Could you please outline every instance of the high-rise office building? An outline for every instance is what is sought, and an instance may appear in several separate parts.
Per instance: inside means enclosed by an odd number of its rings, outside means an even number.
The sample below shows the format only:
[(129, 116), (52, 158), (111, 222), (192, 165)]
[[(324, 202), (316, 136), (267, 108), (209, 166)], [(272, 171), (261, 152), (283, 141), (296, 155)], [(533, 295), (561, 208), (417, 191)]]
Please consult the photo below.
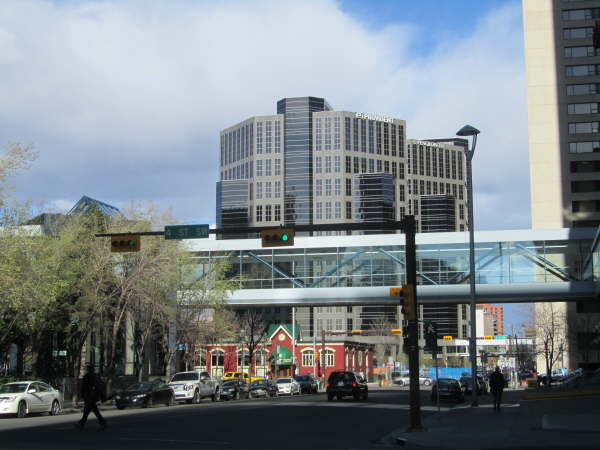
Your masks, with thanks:
[[(466, 161), (464, 155), (464, 139), (406, 140), (406, 124), (404, 120), (373, 114), (334, 110), (325, 99), (314, 97), (284, 98), (277, 102), (277, 114), (252, 117), (220, 131), (220, 179), (217, 185), (217, 221), (219, 227), (256, 226), (367, 222), (402, 219), (407, 213), (415, 216), (419, 232), (423, 228), (421, 217), (432, 217), (433, 209), (432, 198), (439, 195), (444, 208), (444, 231), (466, 231)], [(361, 328), (398, 320), (398, 308), (386, 306), (340, 307), (296, 308), (296, 319), (309, 337), (323, 330), (341, 330)], [(466, 337), (456, 304), (442, 310), (428, 307), (425, 316), (435, 318), (435, 311), (443, 313), (438, 319), (446, 324), (445, 334)], [(334, 267), (317, 266), (296, 268), (316, 280)], [(243, 193), (247, 194), (244, 206)]]
[[(594, 29), (600, 17), (600, 0), (523, 0), (524, 41), (527, 89), (532, 228), (595, 227), (600, 225), (600, 115), (598, 109), (600, 102), (600, 50), (594, 47)], [(561, 359), (566, 367), (600, 365), (600, 356), (591, 362), (588, 357), (583, 355), (577, 343), (585, 340), (585, 333), (572, 324), (593, 320), (591, 314), (600, 313), (597, 302), (582, 302), (577, 304), (555, 303), (554, 307), (569, 325), (565, 343), (564, 355)], [(538, 371), (545, 371), (544, 357), (538, 357)], [(538, 304), (535, 309), (537, 318), (543, 316), (543, 306)], [(560, 267), (566, 262), (555, 257), (551, 262)]]

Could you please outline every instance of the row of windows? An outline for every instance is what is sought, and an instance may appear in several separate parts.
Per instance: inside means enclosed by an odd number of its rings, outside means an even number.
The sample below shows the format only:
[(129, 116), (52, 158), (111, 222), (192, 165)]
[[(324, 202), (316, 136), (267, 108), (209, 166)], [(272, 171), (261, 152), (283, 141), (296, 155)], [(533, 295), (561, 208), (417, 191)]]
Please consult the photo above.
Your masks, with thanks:
[[(349, 156), (346, 156), (345, 161), (345, 172), (349, 174), (352, 173), (356, 174), (363, 173), (390, 173), (395, 177), (399, 177), (399, 179), (404, 179), (404, 163), (398, 163), (395, 161), (369, 159)], [(398, 168), (400, 169), (398, 174)]]
[(574, 39), (591, 38), (593, 37), (594, 27), (578, 27), (576, 28), (567, 28), (563, 29), (563, 38), (566, 40)]
[[(263, 222), (263, 218), (265, 222), (272, 222), (270, 221), (281, 222), (281, 205), (276, 205), (256, 205), (255, 209), (256, 213), (256, 222)], [(252, 217), (249, 217), (250, 222)], [(264, 216), (262, 215), (264, 211)]]
[[(319, 156), (315, 158), (315, 174), (326, 173), (333, 173), (331, 172), (340, 173), (341, 171), (341, 156), (335, 156), (332, 158), (331, 156), (321, 157)], [(325, 164), (323, 169), (323, 159)], [(332, 160), (333, 162), (333, 169), (332, 166)]]
[(565, 57), (570, 57), (574, 58), (579, 57), (591, 57), (600, 55), (600, 50), (594, 49), (594, 46), (576, 46), (572, 47), (565, 47), (564, 52)]
[[(276, 198), (281, 198), (281, 194), (282, 190), (280, 181), (272, 182), (269, 181), (265, 182), (256, 182), (256, 199), (259, 200), (265, 198), (265, 199)], [(249, 200), (253, 200), (253, 185), (251, 182), (249, 185)], [(262, 191), (264, 186), (264, 192)], [(273, 188), (273, 194), (272, 191), (272, 186)]]
[(569, 153), (585, 153), (600, 152), (600, 141), (587, 141), (583, 142), (573, 142), (569, 143)]
[(341, 140), (340, 135), (340, 117), (333, 117), (334, 126), (333, 141), (332, 138), (332, 119), (330, 116), (325, 118), (316, 118), (314, 122), (315, 128), (315, 151), (326, 150), (340, 150), (341, 146), (340, 145)]
[(256, 123), (256, 154), (268, 153), (281, 153), (281, 120), (268, 120), (268, 121)]
[(376, 154), (382, 154), (386, 156), (398, 157), (404, 157), (404, 127), (400, 125), (385, 123), (378, 121), (346, 117), (344, 121), (345, 150), (351, 150), (357, 152)]
[[(406, 185), (408, 189), (408, 195), (451, 195), (455, 198), (462, 200), (464, 199), (464, 185), (432, 181), (419, 180), (413, 179), (411, 184), (410, 180)], [(400, 185), (400, 201), (405, 201), (404, 185)]]
[[(341, 194), (341, 178), (336, 178), (335, 180), (329, 179), (319, 179), (315, 180), (315, 196), (318, 197), (325, 195), (325, 196), (329, 196), (334, 195), (339, 197)], [(347, 193), (349, 184), (351, 190), (352, 179), (346, 179), (346, 195), (352, 195)]]
[(408, 156), (407, 160), (408, 168), (408, 174), (420, 175), (462, 180), (464, 175), (463, 168), (463, 152), (445, 149), (414, 144), (408, 147)]
[[(342, 219), (342, 201), (336, 201), (334, 202), (316, 202), (316, 219), (321, 220)], [(346, 202), (346, 219), (351, 219), (352, 216), (351, 209), (352, 202)]]
[(600, 122), (595, 121), (591, 122), (585, 122), (569, 123), (568, 126), (569, 134), (579, 134), (594, 133), (598, 133), (599, 123)]
[(594, 83), (590, 83), (586, 84), (581, 84), (567, 85), (567, 96), (580, 95), (594, 95), (598, 93), (598, 84)]
[(600, 180), (580, 180), (576, 181), (571, 181), (571, 190), (573, 193), (600, 192)]
[(253, 154), (253, 124), (247, 124), (229, 132), (221, 134), (220, 139), (221, 161), (221, 166), (234, 163), (240, 160), (244, 159)]
[(595, 102), (591, 102), (593, 103), (588, 103), (568, 104), (568, 114), (578, 115), (579, 114), (598, 114), (598, 107), (599, 103)]
[(562, 20), (589, 20), (597, 18), (600, 18), (600, 8), (587, 8), (583, 9), (562, 10)]
[[(272, 166), (274, 169), (274, 176), (281, 176), (281, 159), (275, 159), (273, 164), (271, 159), (266, 159), (263, 164), (263, 160), (259, 159), (256, 162), (256, 176), (259, 177), (265, 176), (268, 177), (272, 176)], [(252, 174), (250, 171), (250, 178), (252, 178)], [(263, 171), (263, 167), (264, 165), (264, 173)]]
[(566, 76), (591, 76), (596, 75), (600, 73), (600, 65), (596, 64), (589, 64), (587, 65), (582, 65), (566, 66), (565, 68), (566, 72)]

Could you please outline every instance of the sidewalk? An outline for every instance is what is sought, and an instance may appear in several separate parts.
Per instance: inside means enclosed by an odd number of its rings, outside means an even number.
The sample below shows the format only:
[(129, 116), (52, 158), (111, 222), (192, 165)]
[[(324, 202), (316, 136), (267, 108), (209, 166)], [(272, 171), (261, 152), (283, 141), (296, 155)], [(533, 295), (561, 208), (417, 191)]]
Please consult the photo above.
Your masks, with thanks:
[(486, 449), (539, 447), (544, 448), (598, 448), (600, 444), (600, 395), (574, 398), (523, 400), (523, 391), (507, 391), (504, 396), (505, 404), (499, 413), (493, 410), (490, 396), (483, 397), (481, 406), (474, 408), (467, 403), (450, 411), (426, 417), (423, 424), (428, 431), (409, 433), (404, 430), (396, 430), (385, 438), (386, 443), (396, 445), (404, 439), (406, 443), (405, 448), (437, 448)]
[[(83, 409), (83, 402), (79, 402), (79, 404), (73, 404), (71, 400), (64, 400), (63, 405), (62, 413), (65, 414), (81, 413)], [(97, 404), (100, 411), (112, 410), (117, 408), (116, 407), (113, 400), (109, 400), (106, 402)]]

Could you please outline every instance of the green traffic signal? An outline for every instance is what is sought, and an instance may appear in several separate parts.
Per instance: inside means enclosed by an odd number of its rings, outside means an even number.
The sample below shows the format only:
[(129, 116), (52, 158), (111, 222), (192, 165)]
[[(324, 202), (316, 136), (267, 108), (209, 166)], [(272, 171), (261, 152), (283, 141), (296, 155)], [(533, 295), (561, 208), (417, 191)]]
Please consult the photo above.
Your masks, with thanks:
[(287, 241), (288, 240), (288, 236), (287, 234), (283, 234), (281, 237), (281, 238), (283, 241)]

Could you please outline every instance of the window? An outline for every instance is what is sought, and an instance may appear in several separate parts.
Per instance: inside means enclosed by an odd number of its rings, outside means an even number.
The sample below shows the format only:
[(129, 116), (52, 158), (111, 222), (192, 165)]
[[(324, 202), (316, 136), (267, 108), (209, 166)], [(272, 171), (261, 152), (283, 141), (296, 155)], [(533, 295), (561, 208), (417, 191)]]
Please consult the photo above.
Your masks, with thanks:
[(253, 161), (250, 161), (249, 166), (249, 177), (252, 178), (253, 178)]
[(322, 173), (322, 158), (320, 157), (316, 157), (315, 162), (315, 173), (319, 174)]
[(438, 184), (435, 180), (433, 183), (433, 195), (437, 195), (438, 193)]
[(361, 152), (366, 153), (366, 122), (368, 122), (364, 119), (360, 119), (359, 121), (361, 126), (360, 127), (361, 135), (360, 148)]
[(256, 221), (258, 222), (262, 222), (262, 205), (257, 205), (256, 208)]
[(332, 206), (331, 202), (326, 202), (326, 217), (324, 217), (328, 220), (332, 219)]
[(322, 150), (322, 119), (317, 117), (315, 125), (316, 145), (316, 149), (314, 150), (318, 151)]
[(341, 194), (341, 179), (337, 178), (336, 180), (335, 178), (335, 188), (334, 195), (339, 197)]
[[(384, 173), (390, 173), (390, 162), (386, 160), (385, 162), (384, 160)], [(395, 165), (395, 162), (394, 163)]]
[(365, 158), (361, 158), (361, 173), (367, 173), (367, 159)]
[(359, 152), (358, 143), (358, 119), (354, 117), (353, 122), (353, 151)]
[(596, 192), (600, 191), (600, 180), (584, 180), (580, 181), (571, 181), (571, 190), (573, 193), (590, 192)]
[(320, 197), (318, 196), (322, 196), (322, 180), (317, 178), (315, 186), (315, 196)]
[(397, 129), (396, 125), (392, 124), (391, 127), (391, 137), (392, 141), (391, 154), (394, 158), (397, 154)]
[(303, 350), (302, 353), (302, 365), (305, 366), (313, 366), (314, 364), (314, 354), (313, 350)]
[(249, 200), (253, 200), (253, 184), (251, 183), (249, 183)]
[(373, 119), (368, 121), (369, 135), (369, 153), (373, 154), (374, 152), (375, 154), (374, 143), (374, 123)]
[(275, 181), (274, 193), (274, 197), (276, 198), (280, 198), (281, 196), (281, 182), (279, 181)]
[(345, 149), (347, 150), (351, 150), (351, 124), (350, 119), (349, 117), (345, 117)]
[(396, 168), (396, 163), (394, 160), (392, 163), (392, 174), (400, 179), (405, 179), (405, 175), (404, 174), (405, 170), (405, 166), (404, 163), (399, 163), (399, 173), (397, 173)]
[(344, 330), (343, 325), (343, 319), (341, 318), (336, 318), (335, 321), (335, 330), (338, 331), (342, 331)]
[(265, 221), (270, 222), (272, 219), (272, 206), (270, 205), (266, 205), (265, 208)]
[(402, 202), (406, 201), (405, 200), (405, 186), (403, 185), (399, 185), (399, 200)]
[(256, 154), (262, 154), (263, 146), (263, 123), (261, 122), (257, 122), (256, 127)]
[(331, 196), (332, 194), (332, 192), (331, 179), (326, 179), (325, 182), (325, 195), (327, 196)]
[(574, 213), (581, 212), (585, 213), (589, 213), (600, 212), (600, 201), (596, 200), (584, 200), (580, 201), (572, 201), (572, 209)]
[(569, 123), (569, 134), (595, 133), (598, 133), (598, 126), (599, 122), (578, 122), (576, 123)]
[(345, 173), (352, 173), (352, 161), (350, 156), (346, 156), (345, 159)]
[(383, 171), (382, 166), (382, 161), (380, 160), (376, 160), (376, 164), (377, 166), (376, 170), (379, 174), (380, 173)]
[(280, 159), (276, 159), (275, 162), (275, 170), (274, 175), (276, 176), (280, 176), (281, 174), (281, 161)]
[[(328, 367), (333, 367), (334, 365), (334, 351), (329, 349), (326, 349), (324, 353), (325, 361), (325, 365)], [(327, 319), (330, 320), (332, 319)]]
[(459, 206), (459, 218), (460, 220), (464, 220), (464, 206), (465, 205), (461, 204)]
[(323, 218), (322, 209), (322, 204), (321, 202), (317, 202), (316, 205), (316, 215), (318, 220), (320, 220)]
[(383, 139), (384, 151), (384, 155), (389, 156), (389, 125), (387, 122), (383, 124), (383, 132), (384, 130)]
[(274, 208), (274, 220), (278, 222), (281, 221), (281, 205), (275, 205)]
[(262, 177), (263, 175), (263, 160), (260, 160), (260, 159), (256, 161), (256, 176), (258, 177)]
[(334, 120), (334, 147), (335, 151), (340, 149), (340, 117), (335, 117)]
[(331, 148), (331, 119), (332, 118), (329, 117), (325, 118), (325, 147), (324, 145), (325, 150), (330, 150)]
[(334, 159), (334, 169), (335, 173), (340, 173), (341, 171), (341, 157), (339, 156), (335, 156)]
[(341, 219), (341, 203), (340, 201), (336, 201), (335, 204), (335, 218), (337, 219)]
[(600, 152), (600, 141), (590, 141), (586, 142), (569, 143), (569, 153), (583, 153)]
[(578, 65), (574, 66), (566, 66), (565, 71), (566, 69), (566, 76), (590, 76), (598, 74), (598, 65)]
[(576, 47), (565, 47), (565, 57), (591, 57), (595, 55), (594, 46), (578, 46)]
[(216, 366), (224, 366), (224, 352), (220, 350), (213, 350), (211, 354), (211, 363), (213, 367)]
[(270, 182), (266, 182), (265, 185), (265, 198), (270, 199), (271, 197), (271, 193), (272, 183)]
[(325, 173), (331, 173), (332, 169), (331, 160), (331, 156), (326, 156), (325, 159)]
[(352, 194), (352, 180), (350, 179), (346, 179), (345, 182), (345, 186), (346, 184), (345, 190), (346, 196), (351, 196)]
[(594, 102), (595, 103), (588, 103), (568, 104), (568, 114), (598, 114), (598, 103)]
[(431, 181), (426, 181), (426, 195), (431, 195)]
[(256, 185), (256, 199), (262, 199), (263, 197), (263, 187), (262, 182), (257, 182)]
[(354, 157), (353, 160), (353, 171), (354, 173), (358, 173), (360, 172), (359, 163), (359, 159), (358, 157)]
[(597, 94), (597, 84), (592, 83), (590, 84), (581, 84), (567, 85), (567, 96), (582, 95), (592, 95)]
[(419, 195), (425, 195), (425, 187), (424, 180), (419, 180)]
[(237, 362), (238, 368), (249, 367), (250, 365), (250, 361), (249, 354), (247, 350), (241, 350), (237, 352), (237, 357), (238, 355)]
[(277, 119), (274, 123), (275, 131), (275, 153), (280, 153), (281, 151), (281, 147), (280, 143), (281, 139), (280, 132), (281, 121)]
[(269, 159), (267, 159), (265, 163), (266, 164), (265, 169), (265, 176), (270, 177), (272, 174), (272, 161)]
[(467, 325), (465, 324), (463, 324), (461, 328), (462, 328), (462, 335), (463, 339), (466, 338), (468, 338), (467, 329)]
[(267, 120), (266, 125), (266, 140), (265, 153), (271, 153), (272, 147), (272, 122)]
[(352, 219), (352, 203), (349, 201), (347, 201), (346, 204), (346, 219)]
[(373, 159), (370, 159), (368, 160), (369, 164), (369, 173), (374, 173), (375, 171), (375, 163)]
[(570, 173), (583, 173), (600, 172), (600, 161), (570, 161)]
[(562, 19), (566, 21), (571, 20), (588, 20), (600, 17), (600, 8), (589, 8), (585, 9), (562, 10)]

